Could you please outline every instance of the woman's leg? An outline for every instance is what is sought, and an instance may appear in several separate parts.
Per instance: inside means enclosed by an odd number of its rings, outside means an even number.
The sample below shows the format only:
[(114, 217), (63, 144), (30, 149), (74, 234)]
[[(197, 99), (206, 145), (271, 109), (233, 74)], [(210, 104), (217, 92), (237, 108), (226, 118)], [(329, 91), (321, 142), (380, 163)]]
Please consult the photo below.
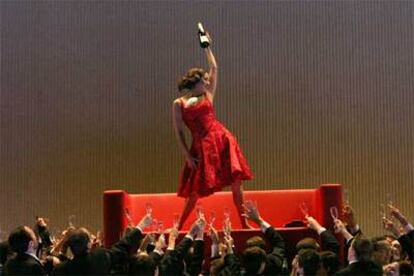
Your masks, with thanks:
[(185, 204), (182, 213), (179, 220), (178, 230), (180, 230), (183, 226), (188, 217), (195, 207), (196, 203), (198, 199), (198, 195), (194, 193), (193, 193), (186, 199)]
[(238, 181), (232, 184), (232, 193), (234, 202), (238, 212), (242, 227), (245, 229), (253, 228), (253, 227), (249, 225), (249, 224), (244, 216), (242, 216), (244, 212), (243, 204), (244, 204), (243, 190), (242, 188), (241, 181)]

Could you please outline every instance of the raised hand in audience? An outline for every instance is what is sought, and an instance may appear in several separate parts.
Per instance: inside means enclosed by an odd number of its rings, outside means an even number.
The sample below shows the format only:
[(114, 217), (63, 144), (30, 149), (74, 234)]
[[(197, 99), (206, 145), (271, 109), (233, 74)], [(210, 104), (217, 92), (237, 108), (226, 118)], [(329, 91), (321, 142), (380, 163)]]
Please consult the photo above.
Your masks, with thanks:
[(295, 276), (299, 275), (300, 270), (299, 263), (299, 256), (297, 255), (292, 259), (291, 266), (292, 268), (291, 269), (290, 276)]
[(356, 214), (354, 210), (348, 202), (346, 202), (343, 207), (342, 212), (343, 217), (343, 221), (345, 225), (348, 229), (351, 234), (354, 235), (358, 233), (360, 231), (358, 223), (357, 224)]
[(402, 251), (407, 255), (410, 261), (414, 263), (414, 228), (412, 224), (410, 223), (406, 217), (398, 208), (391, 204), (387, 204), (390, 209), (391, 216), (398, 220), (402, 227), (402, 230), (400, 231), (401, 235), (398, 237), (398, 241), (402, 247)]
[(98, 237), (99, 231), (96, 234), (90, 233), (91, 239), (91, 249), (99, 248), (103, 246), (102, 245), (100, 238)]
[(216, 244), (218, 245), (220, 241), (219, 238), (218, 232), (217, 231), (214, 227), (210, 226), (209, 229), (209, 234), (212, 244)]
[[(176, 231), (176, 228), (171, 228), (173, 229), (170, 233), (168, 249), (163, 258), (160, 264), (160, 268), (161, 274), (168, 275), (182, 275), (184, 270), (183, 262), (184, 258), (188, 255), (189, 250), (193, 244), (195, 238), (200, 235), (199, 231), (204, 231), (205, 224), (205, 220), (201, 218), (202, 219), (198, 219), (194, 222), (184, 238), (175, 246), (175, 238), (176, 240), (175, 231), (178, 235), (178, 231)], [(190, 264), (191, 271), (196, 265)]]
[(306, 222), (307, 227), (317, 232), (317, 233), (321, 233), (322, 231), (327, 229), (323, 228), (317, 220), (311, 216), (307, 216), (305, 219), (305, 224)]
[(170, 250), (174, 250), (175, 246), (176, 240), (177, 239), (179, 234), (178, 229), (178, 225), (175, 225), (174, 223), (174, 227), (170, 228), (167, 232), (169, 233), (168, 240), (167, 249)]
[(40, 227), (47, 227), (47, 222), (46, 224), (47, 219), (42, 217), (36, 217), (36, 225)]
[(219, 236), (217, 230), (211, 225), (210, 224), (209, 231), (209, 236), (211, 240), (211, 258), (215, 258), (220, 257), (220, 249), (219, 251), (220, 241)]
[(152, 215), (151, 213), (147, 213), (141, 220), (137, 225), (136, 227), (140, 229), (142, 231), (146, 228), (152, 224), (153, 220)]
[(388, 219), (387, 217), (383, 217), (382, 220), (383, 225), (384, 229), (388, 231), (392, 234), (393, 234), (395, 238), (399, 238), (401, 235), (401, 233), (392, 220)]
[(147, 248), (149, 244), (153, 243), (155, 240), (155, 233), (148, 233), (141, 241), (140, 247), (138, 249), (138, 253), (142, 253), (147, 252)]
[(227, 236), (224, 236), (224, 243), (226, 247), (226, 251), (224, 252), (226, 255), (230, 254), (234, 254), (233, 247), (234, 249), (234, 242), (233, 238), (229, 235), (225, 235)]
[(198, 231), (195, 237), (195, 239), (199, 240), (203, 240), (204, 238), (204, 236), (205, 228), (207, 224), (204, 213), (200, 213), (199, 216), (198, 220), (196, 222), (198, 225)]
[(36, 254), (40, 259), (46, 256), (42, 256), (47, 252), (49, 247), (53, 245), (52, 237), (51, 237), (47, 224), (48, 219), (41, 217), (36, 217), (36, 221), (34, 229), (38, 242), (38, 245)]
[(390, 204), (388, 204), (388, 208), (389, 206), (391, 216), (395, 218), (400, 222), (403, 227), (405, 227), (409, 225), (409, 222), (405, 215), (396, 207)]
[(206, 223), (205, 219), (201, 218), (199, 218), (194, 222), (189, 230), (189, 231), (186, 236), (190, 237), (193, 239), (194, 239), (198, 236), (196, 235), (200, 235), (200, 232), (204, 232), (204, 230)]
[(335, 233), (340, 233), (344, 238), (347, 242), (351, 240), (353, 237), (353, 236), (348, 230), (345, 225), (340, 219), (336, 219), (334, 222), (334, 225)]
[(399, 262), (393, 262), (384, 266), (383, 267), (384, 275), (390, 276), (399, 275)]
[(155, 246), (154, 251), (161, 255), (166, 247), (167, 247), (166, 238), (165, 240), (165, 235), (163, 232), (158, 238), (155, 243)]
[(257, 207), (257, 202), (252, 202), (254, 201), (247, 200), (243, 206), (244, 208), (244, 212), (243, 216), (247, 218), (249, 220), (255, 223), (260, 226), (263, 222), (263, 220), (261, 216)]
[(337, 254), (339, 253), (339, 244), (334, 235), (328, 230), (319, 223), (316, 219), (311, 216), (307, 216), (305, 219), (305, 223), (307, 224), (307, 227), (313, 230), (319, 234), (321, 238), (322, 243), (322, 247), (324, 250), (328, 250), (333, 252)]

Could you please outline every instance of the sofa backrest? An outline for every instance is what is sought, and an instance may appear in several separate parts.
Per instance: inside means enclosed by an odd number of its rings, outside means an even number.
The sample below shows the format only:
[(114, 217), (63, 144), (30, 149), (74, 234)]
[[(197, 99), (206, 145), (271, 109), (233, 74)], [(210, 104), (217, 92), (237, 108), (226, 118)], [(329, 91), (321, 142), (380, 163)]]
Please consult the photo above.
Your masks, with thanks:
[[(309, 214), (317, 219), (320, 223), (326, 227), (331, 227), (333, 222), (329, 212), (329, 208), (334, 206), (341, 210), (342, 202), (341, 185), (337, 184), (325, 184), (315, 189), (276, 190), (258, 191), (244, 191), (245, 200), (256, 200), (261, 216), (275, 227), (279, 228), (283, 228), (286, 224), (295, 220), (303, 220), (304, 216), (300, 206), (304, 205), (309, 209)], [(148, 194), (130, 194), (121, 190), (115, 190), (104, 192), (104, 222), (105, 244), (107, 246), (117, 240), (127, 226), (128, 221), (124, 211), (128, 210), (135, 225), (144, 216), (148, 205), (152, 205), (153, 217), (162, 222), (165, 228), (171, 227), (174, 221), (180, 214), (184, 205), (184, 199), (179, 197), (174, 193)], [(199, 200), (196, 209), (202, 209), (208, 220), (213, 216), (216, 218), (214, 223), (215, 229), (221, 229), (225, 211), (231, 214), (232, 229), (240, 229), (241, 226), (233, 200), (231, 192), (218, 192), (211, 196)], [(187, 230), (196, 217), (196, 212), (193, 212), (181, 230)]]

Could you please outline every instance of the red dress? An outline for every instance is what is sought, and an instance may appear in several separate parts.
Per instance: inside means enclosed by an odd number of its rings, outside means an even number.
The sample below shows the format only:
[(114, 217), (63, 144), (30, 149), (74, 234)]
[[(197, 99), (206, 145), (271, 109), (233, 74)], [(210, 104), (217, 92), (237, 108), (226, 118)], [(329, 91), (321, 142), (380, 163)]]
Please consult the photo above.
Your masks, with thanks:
[(195, 170), (186, 163), (181, 173), (178, 191), (178, 196), (183, 197), (188, 197), (191, 193), (195, 192), (201, 197), (207, 196), (217, 191), (221, 191), (223, 187), (228, 186), (237, 181), (253, 179), (252, 173), (242, 152), (241, 151), (236, 139), (215, 117), (212, 102), (206, 97), (200, 102), (191, 106), (186, 107), (181, 104), (182, 115), (182, 119), (191, 132), (193, 140), (190, 152), (192, 156), (198, 159), (197, 166)]

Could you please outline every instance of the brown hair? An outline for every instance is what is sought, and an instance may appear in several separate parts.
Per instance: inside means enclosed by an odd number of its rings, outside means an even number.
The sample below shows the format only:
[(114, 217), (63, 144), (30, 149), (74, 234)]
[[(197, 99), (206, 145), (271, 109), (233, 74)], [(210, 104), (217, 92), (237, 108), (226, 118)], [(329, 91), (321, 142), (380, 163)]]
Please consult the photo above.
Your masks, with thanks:
[(29, 244), (31, 240), (32, 242), (32, 237), (26, 228), (26, 226), (19, 226), (19, 227), (12, 231), (8, 238), (8, 243), (11, 249), (17, 253), (22, 254), (28, 250)]
[(186, 89), (190, 90), (202, 79), (206, 72), (204, 69), (200, 68), (191, 68), (186, 74), (186, 75), (181, 78), (178, 82), (178, 87), (179, 91)]
[(222, 258), (218, 258), (213, 260), (210, 262), (210, 274), (213, 275), (219, 275), (221, 271), (225, 264), (224, 259)]
[(312, 249), (301, 249), (298, 253), (298, 262), (300, 267), (303, 268), (304, 274), (305, 275), (316, 275), (320, 267), (320, 256), (316, 250)]
[(73, 255), (77, 256), (86, 253), (88, 250), (88, 244), (90, 241), (90, 235), (88, 230), (84, 228), (79, 228), (70, 233), (67, 243), (73, 254)]
[(257, 246), (253, 246), (248, 248), (243, 251), (243, 261), (246, 272), (246, 274), (250, 275), (251, 274), (256, 274), (260, 267), (263, 261), (264, 263), (266, 259), (266, 253), (264, 250)]
[(320, 248), (319, 244), (318, 243), (314, 238), (306, 237), (299, 241), (296, 245), (296, 251), (298, 252), (303, 249), (310, 249), (319, 250)]
[(372, 255), (373, 249), (373, 245), (371, 241), (367, 239), (361, 237), (359, 238), (355, 238), (353, 241), (352, 246), (354, 249), (358, 260), (361, 261), (366, 261), (370, 260)]
[(262, 249), (265, 250), (266, 250), (266, 244), (262, 237), (258, 236), (254, 236), (250, 238), (246, 241), (246, 246), (247, 248), (255, 246), (257, 246)]

